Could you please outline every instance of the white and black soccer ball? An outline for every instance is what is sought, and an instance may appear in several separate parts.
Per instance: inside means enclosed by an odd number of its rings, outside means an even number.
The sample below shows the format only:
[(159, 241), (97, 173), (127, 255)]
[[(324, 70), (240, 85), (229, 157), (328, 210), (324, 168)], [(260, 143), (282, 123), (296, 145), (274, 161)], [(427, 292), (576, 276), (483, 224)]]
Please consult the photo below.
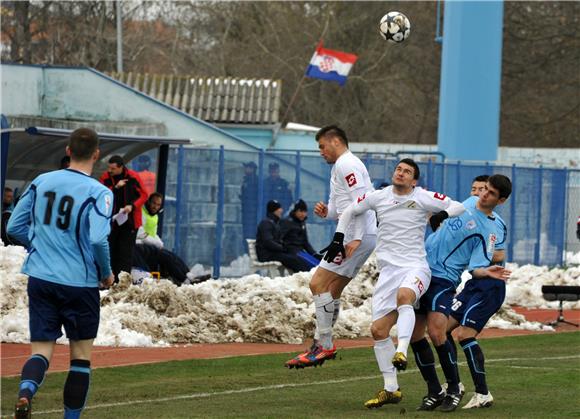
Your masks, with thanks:
[(381, 17), (379, 28), (381, 36), (386, 40), (393, 43), (400, 43), (407, 39), (410, 34), (411, 25), (409, 19), (402, 13), (396, 11), (392, 11)]

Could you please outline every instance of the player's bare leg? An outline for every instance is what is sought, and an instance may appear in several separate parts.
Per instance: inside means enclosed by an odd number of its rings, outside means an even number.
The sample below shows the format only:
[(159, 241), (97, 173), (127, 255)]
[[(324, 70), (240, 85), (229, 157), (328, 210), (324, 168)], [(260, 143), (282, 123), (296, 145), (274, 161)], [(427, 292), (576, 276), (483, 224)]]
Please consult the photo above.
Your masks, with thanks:
[(371, 326), (371, 331), (374, 341), (374, 349), (375, 355), (379, 369), (383, 375), (384, 383), (383, 389), (379, 390), (376, 396), (364, 403), (367, 408), (377, 408), (385, 404), (400, 402), (402, 398), (397, 379), (397, 372), (391, 361), (395, 351), (394, 345), (389, 335), (391, 328), (396, 323), (398, 313), (392, 310), (389, 314), (373, 322)]

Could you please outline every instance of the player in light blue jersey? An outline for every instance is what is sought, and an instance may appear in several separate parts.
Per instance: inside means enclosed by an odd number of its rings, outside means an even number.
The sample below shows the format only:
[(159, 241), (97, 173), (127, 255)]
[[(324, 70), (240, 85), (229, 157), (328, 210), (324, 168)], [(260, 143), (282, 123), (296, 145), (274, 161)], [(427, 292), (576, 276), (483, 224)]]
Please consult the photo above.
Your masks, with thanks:
[[(442, 411), (454, 411), (458, 406), (463, 394), (460, 390), (456, 361), (456, 354), (446, 336), (448, 319), (452, 309), (452, 303), (456, 288), (461, 282), (461, 275), (465, 268), (469, 270), (474, 278), (492, 278), (496, 281), (501, 282), (509, 277), (510, 272), (499, 266), (491, 266), (498, 234), (493, 209), (506, 200), (494, 186), (497, 180), (510, 182), (507, 178), (497, 174), (489, 184), (482, 200), (472, 197), (465, 201), (466, 212), (455, 218), (447, 220), (426, 242), (427, 259), (432, 273), (431, 283), (426, 293), (421, 299), (411, 345), (415, 355), (416, 362), (428, 386), (428, 392), (418, 410), (432, 410), (438, 407)], [(436, 374), (433, 353), (425, 336), (425, 326), (436, 350), (447, 382), (447, 395), (442, 388)]]
[[(454, 298), (448, 323), (448, 340), (454, 348), (451, 333), (455, 328), (458, 340), (465, 354), (470, 371), (475, 387), (475, 393), (463, 409), (488, 407), (492, 405), (494, 400), (488, 389), (484, 365), (484, 355), (476, 338), (484, 327), (487, 322), (501, 307), (505, 298), (506, 290), (505, 280), (499, 281), (493, 278), (474, 278), (466, 282), (462, 291)], [(510, 180), (506, 176), (494, 175), (489, 178), (485, 191), (479, 194), (479, 201), (475, 198), (470, 198), (475, 202), (481, 202), (496, 194), (505, 201), (511, 193), (512, 187)], [(495, 219), (497, 231), (496, 249), (493, 256), (492, 263), (499, 265), (503, 265), (505, 261), (505, 243), (507, 235), (507, 229), (505, 224), (494, 211), (492, 215)]]
[(28, 255), (21, 271), (28, 275), (29, 317), (32, 355), (23, 366), (15, 415), (17, 419), (31, 416), (31, 400), (43, 381), (53, 353), (55, 342), (61, 335), (63, 326), (70, 341), (70, 368), (64, 389), (64, 419), (78, 418), (86, 402), (90, 379), (90, 363), (93, 341), (97, 335), (100, 309), (99, 286), (109, 287), (114, 279), (111, 269), (108, 242), (113, 196), (108, 189), (90, 176), (99, 154), (97, 133), (82, 127), (71, 134), (66, 151), (72, 157), (69, 169), (50, 172), (36, 177), (20, 199), (8, 223), (7, 232), (28, 248)]

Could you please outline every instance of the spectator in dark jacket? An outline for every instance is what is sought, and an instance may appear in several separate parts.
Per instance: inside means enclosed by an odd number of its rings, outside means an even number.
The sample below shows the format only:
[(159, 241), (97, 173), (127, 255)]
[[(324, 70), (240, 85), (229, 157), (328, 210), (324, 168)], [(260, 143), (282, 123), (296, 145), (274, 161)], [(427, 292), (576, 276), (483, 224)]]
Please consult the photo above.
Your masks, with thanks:
[(282, 240), (286, 249), (290, 252), (296, 254), (301, 251), (305, 251), (311, 255), (317, 254), (309, 242), (306, 227), (306, 222), (308, 211), (306, 203), (301, 199), (297, 200), (294, 205), (294, 206), (288, 217), (281, 222)]
[(286, 267), (294, 272), (301, 271), (310, 271), (310, 265), (300, 257), (288, 251), (283, 245), (280, 224), (280, 220), (283, 210), (281, 205), (278, 201), (272, 200), (267, 203), (267, 217), (259, 223), (256, 239), (256, 248), (258, 260), (262, 262), (269, 261), (279, 261)]
[(123, 158), (116, 154), (109, 159), (107, 171), (101, 176), (100, 181), (113, 192), (113, 217), (124, 212), (128, 217), (124, 223), (113, 219), (109, 239), (111, 258), (111, 266), (115, 276), (115, 281), (118, 282), (118, 274), (122, 271), (131, 272), (133, 253), (137, 232), (142, 223), (142, 206), (147, 199), (147, 195), (136, 172), (130, 170), (125, 166)]
[(243, 239), (251, 239), (255, 237), (258, 218), (258, 177), (256, 173), (257, 165), (253, 162), (248, 162), (243, 164), (244, 168), (244, 174), (240, 197), (241, 203), (241, 210), (243, 234)]
[(292, 193), (289, 188), (288, 182), (284, 179), (280, 177), (280, 168), (278, 163), (269, 163), (269, 176), (264, 181), (264, 197), (266, 201), (275, 200), (279, 202), (284, 209), (289, 209), (293, 200)]

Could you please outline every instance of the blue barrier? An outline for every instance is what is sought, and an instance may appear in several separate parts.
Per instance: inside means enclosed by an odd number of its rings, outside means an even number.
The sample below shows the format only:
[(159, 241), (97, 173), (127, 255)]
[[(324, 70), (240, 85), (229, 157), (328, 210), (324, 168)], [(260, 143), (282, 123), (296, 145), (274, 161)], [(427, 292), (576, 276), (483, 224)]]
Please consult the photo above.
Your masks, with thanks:
[[(220, 269), (247, 252), (242, 231), (248, 217), (242, 218), (241, 187), (244, 177), (243, 162), (257, 161), (258, 184), (256, 194), (246, 205), (255, 210), (256, 223), (249, 226), (251, 232), (265, 215), (266, 197), (263, 182), (268, 173), (268, 163), (279, 163), (281, 176), (288, 182), (294, 200), (301, 198), (308, 204), (310, 217), (307, 222), (310, 241), (316, 250), (324, 247), (333, 235), (335, 223), (315, 217), (312, 212), (315, 202), (328, 200), (331, 167), (318, 155), (303, 152), (243, 151), (185, 148), (170, 149), (166, 206), (163, 229), (165, 243), (174, 243), (174, 249), (190, 266), (197, 263), (213, 267), (213, 276), (219, 277)], [(481, 174), (500, 173), (511, 177), (514, 190), (508, 201), (497, 209), (508, 226), (506, 249), (508, 261), (522, 264), (529, 263), (554, 266), (562, 264), (564, 251), (574, 246), (569, 221), (579, 210), (575, 197), (569, 198), (572, 191), (580, 190), (580, 170), (573, 170), (492, 165), (488, 163), (474, 164), (466, 162), (438, 162), (428, 158), (418, 162), (421, 171), (420, 186), (439, 191), (460, 201), (469, 197), (472, 179)], [(364, 152), (361, 156), (376, 187), (385, 181), (389, 182), (397, 160), (391, 155)]]

